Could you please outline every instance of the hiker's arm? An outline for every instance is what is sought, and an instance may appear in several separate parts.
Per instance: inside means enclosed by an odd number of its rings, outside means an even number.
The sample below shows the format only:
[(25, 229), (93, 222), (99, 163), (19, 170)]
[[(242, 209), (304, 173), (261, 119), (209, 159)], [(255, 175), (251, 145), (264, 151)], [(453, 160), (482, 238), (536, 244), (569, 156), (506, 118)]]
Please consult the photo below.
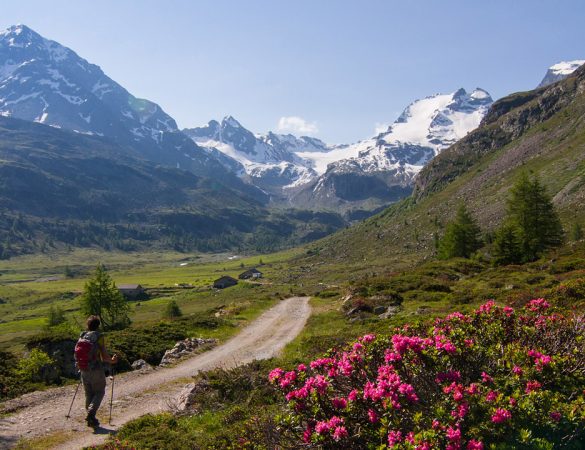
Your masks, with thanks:
[(117, 355), (110, 356), (106, 350), (104, 342), (102, 341), (99, 346), (102, 359), (102, 361), (108, 363), (112, 364), (116, 364), (118, 362), (118, 358)]

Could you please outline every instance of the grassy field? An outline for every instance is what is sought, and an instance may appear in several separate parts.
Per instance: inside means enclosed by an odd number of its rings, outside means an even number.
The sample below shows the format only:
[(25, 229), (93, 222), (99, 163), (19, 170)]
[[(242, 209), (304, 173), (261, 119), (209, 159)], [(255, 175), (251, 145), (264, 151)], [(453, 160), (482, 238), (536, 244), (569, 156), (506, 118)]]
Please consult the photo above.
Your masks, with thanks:
[[(116, 284), (137, 283), (148, 289), (154, 289), (154, 295), (148, 301), (132, 302), (132, 320), (136, 325), (160, 319), (165, 306), (171, 298), (176, 300), (185, 315), (199, 313), (231, 304), (232, 319), (245, 321), (270, 305), (265, 299), (288, 295), (294, 288), (290, 285), (274, 284), (273, 278), (281, 279), (281, 274), (288, 266), (287, 262), (297, 254), (293, 251), (250, 257), (242, 257), (230, 254), (198, 255), (188, 255), (180, 253), (135, 253), (107, 252), (92, 250), (76, 250), (71, 252), (49, 255), (23, 256), (0, 262), (0, 349), (19, 350), (27, 338), (40, 331), (44, 327), (50, 306), (58, 306), (64, 310), (68, 319), (81, 327), (83, 320), (79, 315), (79, 295), (97, 263), (104, 263)], [(244, 268), (259, 267), (265, 276), (261, 286), (242, 283), (235, 287), (221, 291), (209, 289), (215, 279), (224, 275), (237, 276)], [(65, 277), (66, 268), (73, 273), (74, 277)], [(218, 335), (227, 331), (218, 328), (214, 333)], [(178, 284), (187, 284), (189, 288), (181, 288)]]

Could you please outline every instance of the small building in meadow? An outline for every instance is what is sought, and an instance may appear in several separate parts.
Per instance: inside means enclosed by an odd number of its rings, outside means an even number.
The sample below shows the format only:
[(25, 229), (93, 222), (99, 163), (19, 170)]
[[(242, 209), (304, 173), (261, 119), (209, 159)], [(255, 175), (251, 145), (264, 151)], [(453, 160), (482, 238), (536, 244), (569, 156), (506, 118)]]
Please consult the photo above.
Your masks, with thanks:
[(145, 295), (145, 291), (143, 287), (139, 284), (121, 284), (117, 286), (120, 293), (128, 299), (142, 299)]
[(243, 280), (250, 279), (257, 279), (262, 278), (263, 274), (258, 270), (256, 268), (252, 268), (252, 269), (247, 270), (239, 275), (238, 278)]
[(224, 289), (235, 285), (239, 282), (234, 278), (229, 276), (223, 276), (218, 279), (214, 281), (213, 286), (214, 288), (219, 289)]

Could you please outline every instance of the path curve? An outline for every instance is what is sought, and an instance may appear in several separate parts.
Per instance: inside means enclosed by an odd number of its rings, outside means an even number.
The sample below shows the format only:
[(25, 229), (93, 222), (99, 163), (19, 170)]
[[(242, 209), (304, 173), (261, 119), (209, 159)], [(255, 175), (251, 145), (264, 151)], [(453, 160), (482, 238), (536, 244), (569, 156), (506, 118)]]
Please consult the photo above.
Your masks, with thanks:
[[(66, 443), (54, 448), (75, 450), (104, 442), (109, 435), (127, 422), (148, 413), (158, 413), (169, 409), (178, 396), (185, 383), (185, 379), (191, 377), (200, 371), (221, 367), (230, 368), (257, 360), (276, 356), (286, 344), (295, 338), (303, 328), (311, 312), (308, 297), (293, 297), (282, 301), (264, 313), (238, 334), (222, 345), (187, 360), (171, 368), (161, 368), (145, 374), (129, 372), (116, 377), (114, 409), (111, 426), (107, 424), (108, 404), (105, 399), (98, 415), (103, 425), (96, 435), (84, 425), (83, 397), (81, 389), (74, 403), (71, 420), (65, 419), (75, 388), (71, 386), (30, 394), (10, 402), (26, 402), (27, 406), (0, 420), (0, 449), (11, 448), (21, 437), (28, 438), (37, 437), (58, 432), (71, 432), (71, 438)], [(109, 401), (110, 385), (109, 380), (106, 397)]]

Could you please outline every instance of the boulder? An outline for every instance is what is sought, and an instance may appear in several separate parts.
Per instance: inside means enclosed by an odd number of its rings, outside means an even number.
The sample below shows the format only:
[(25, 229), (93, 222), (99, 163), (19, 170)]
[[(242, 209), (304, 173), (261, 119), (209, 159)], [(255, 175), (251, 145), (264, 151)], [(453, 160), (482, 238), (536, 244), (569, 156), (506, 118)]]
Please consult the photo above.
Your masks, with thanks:
[(399, 313), (402, 307), (398, 306), (389, 306), (384, 313), (380, 314), (379, 318), (383, 319), (387, 319)]
[(141, 359), (134, 361), (131, 365), (132, 369), (135, 370), (147, 370), (152, 368), (152, 366), (142, 359)]

